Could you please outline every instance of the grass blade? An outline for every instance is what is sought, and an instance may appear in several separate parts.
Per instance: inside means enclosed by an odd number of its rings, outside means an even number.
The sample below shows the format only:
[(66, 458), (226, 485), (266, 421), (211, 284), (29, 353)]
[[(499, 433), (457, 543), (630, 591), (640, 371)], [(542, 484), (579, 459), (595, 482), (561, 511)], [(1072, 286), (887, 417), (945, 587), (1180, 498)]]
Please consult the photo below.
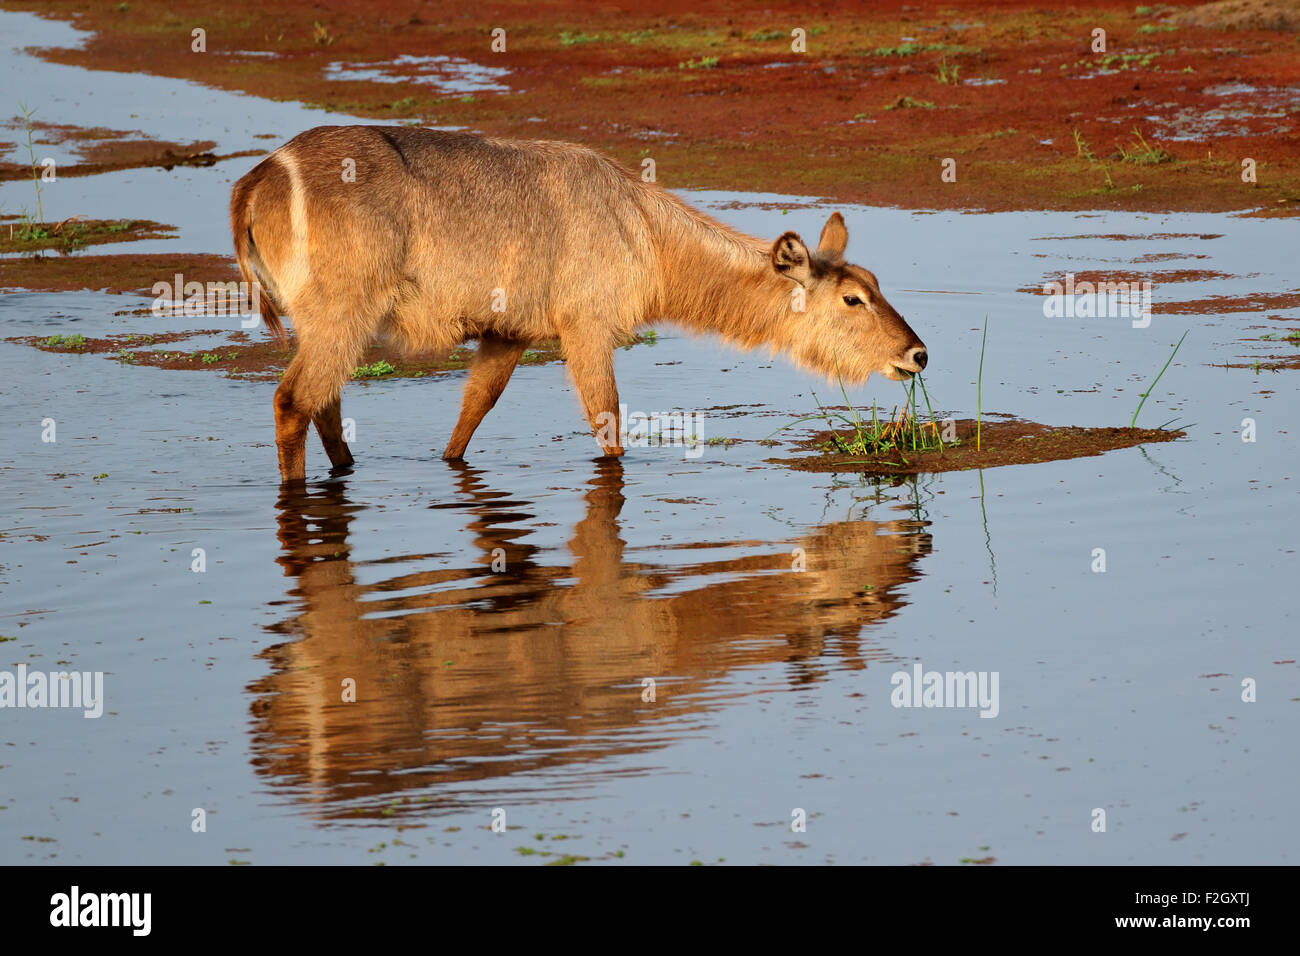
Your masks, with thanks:
[(984, 358), (987, 335), (987, 314), (986, 314), (983, 331), (977, 382), (977, 452), (981, 451), (982, 441), (982, 369)]
[(1141, 394), (1141, 400), (1135, 411), (1130, 423), (1130, 428), (1135, 427), (1136, 420), (1146, 400), (1149, 396), (1164, 373), (1172, 362), (1183, 342), (1183, 341), (1190, 330), (1186, 330), (1180, 338), (1169, 358), (1146, 391)]

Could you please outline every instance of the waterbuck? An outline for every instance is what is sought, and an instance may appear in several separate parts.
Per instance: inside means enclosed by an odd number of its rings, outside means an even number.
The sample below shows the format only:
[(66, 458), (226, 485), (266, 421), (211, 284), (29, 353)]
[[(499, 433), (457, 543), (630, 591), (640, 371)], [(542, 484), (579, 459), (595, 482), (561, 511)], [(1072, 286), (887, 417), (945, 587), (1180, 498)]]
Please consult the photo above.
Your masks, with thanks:
[(443, 458), (460, 459), (475, 429), (502, 393), (519, 358), (532, 341), (557, 337), (586, 414), (605, 455), (621, 455), (613, 350), (645, 325), (665, 320), (750, 348), (761, 347), (785, 354), (802, 367), (858, 384), (875, 371), (899, 380), (926, 367), (926, 346), (882, 296), (875, 275), (842, 259), (848, 236), (840, 214), (829, 216), (814, 252), (792, 231), (770, 243), (738, 233), (590, 148), (557, 142), (505, 140), (409, 127), (317, 127), (298, 135), (261, 162), (234, 185), (231, 211), (235, 250), (245, 280), (259, 283), (262, 316), (277, 339), (287, 341), (279, 312), (291, 314), (299, 347), (274, 396), (276, 437), (282, 481), (304, 479), (306, 427), (313, 422), (335, 469), (353, 464), (341, 427), (340, 392), (368, 345), (380, 335), (408, 350), (446, 354), (470, 339), (479, 340), (458, 418)]

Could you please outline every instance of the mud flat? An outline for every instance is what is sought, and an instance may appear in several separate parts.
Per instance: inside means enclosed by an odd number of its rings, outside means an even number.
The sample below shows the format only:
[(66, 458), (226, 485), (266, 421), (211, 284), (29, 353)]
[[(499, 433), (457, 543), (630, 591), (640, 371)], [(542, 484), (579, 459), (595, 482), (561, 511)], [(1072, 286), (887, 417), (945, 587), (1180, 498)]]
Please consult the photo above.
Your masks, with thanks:
[(57, 255), (23, 256), (0, 259), (0, 290), (19, 289), (44, 292), (73, 291), (84, 290), (148, 294), (157, 282), (180, 273), (193, 280), (203, 282), (237, 282), (240, 278), (232, 257), (213, 254), (121, 254), (117, 255)]
[(53, 250), (62, 252), (75, 251), (90, 245), (174, 237), (175, 227), (148, 220), (108, 220), (73, 217), (56, 223), (28, 223), (16, 217), (0, 217), (0, 253), (21, 253)]
[[(719, 0), (664, 4), (655, 12), (561, 2), (533, 7), (491, 3), (457, 12), (397, 9), (380, 0), (359, 0), (330, 10), (302, 0), (273, 4), (232, 0), (201, 56), (191, 50), (191, 30), (211, 15), (209, 5), (189, 0), (51, 9), (42, 0), (16, 0), (7, 7), (67, 19), (93, 34), (82, 46), (41, 49), (44, 59), (91, 69), (151, 73), (318, 107), (322, 124), (337, 114), (473, 130), (492, 135), (577, 141), (607, 150), (631, 166), (653, 157), (667, 186), (780, 193), (917, 209), (1115, 209), (1156, 212), (1250, 210), (1263, 215), (1294, 215), (1300, 208), (1300, 152), (1295, 95), (1300, 79), (1294, 15), (1272, 15), (1268, 3), (1233, 3), (1234, 14), (1213, 5), (1143, 5), (1109, 0), (1068, 10), (1017, 0), (968, 14), (888, 0), (872, 4), (870, 18), (851, 5), (812, 11), (804, 4), (780, 1), (742, 10)], [(1259, 163), (1256, 182), (1242, 179), (1243, 158)], [(506, 30), (506, 50), (492, 50), (494, 25)], [(956, 181), (941, 180), (940, 162), (956, 162)], [(171, 154), (183, 161), (196, 147), (176, 143)], [(1105, 30), (1105, 49), (1092, 48), (1095, 29)], [(791, 36), (795, 25), (804, 31), (802, 51)], [(799, 104), (796, 109), (771, 109), (772, 102)]]
[(801, 448), (814, 453), (806, 457), (767, 460), (799, 471), (910, 475), (989, 468), (1007, 465), (1043, 463), (1099, 455), (1109, 451), (1150, 443), (1170, 442), (1186, 436), (1184, 431), (1145, 428), (1052, 426), (1021, 420), (983, 421), (977, 449), (977, 422), (971, 418), (956, 421), (956, 441), (939, 450), (908, 452), (889, 451), (865, 456), (839, 451), (835, 439), (850, 442), (854, 435), (845, 431), (823, 431), (801, 443)]
[[(179, 166), (210, 166), (222, 160), (260, 154), (261, 150), (247, 150), (221, 155), (213, 152), (217, 144), (210, 140), (185, 143), (153, 139), (138, 131), (127, 131), (30, 120), (30, 131), (21, 116), (2, 124), (19, 143), (0, 143), (0, 150), (6, 150), (13, 156), (17, 144), (17, 154), (21, 156), (30, 139), (30, 149), (44, 158), (50, 146), (59, 146), (76, 157), (76, 161), (63, 163), (57, 167), (57, 176), (89, 176), (119, 170), (158, 167), (169, 170)], [(0, 182), (30, 179), (32, 165), (30, 161), (0, 161)]]
[[(73, 332), (36, 336), (10, 336), (3, 340), (52, 353), (102, 356), (125, 364), (173, 370), (207, 370), (220, 372), (231, 378), (261, 381), (277, 381), (291, 360), (295, 351), (268, 340), (250, 338), (249, 332), (218, 329), (126, 333), (104, 337), (86, 337)], [(388, 346), (376, 345), (367, 349), (352, 376), (353, 380), (420, 378), (466, 369), (475, 354), (473, 348), (458, 347), (449, 354), (405, 354)], [(523, 353), (518, 365), (536, 366), (564, 360), (559, 340), (539, 340)], [(197, 339), (202, 340), (202, 347), (188, 350), (165, 347)], [(655, 335), (640, 335), (623, 347), (656, 341)], [(131, 310), (130, 314), (149, 315), (150, 309)]]

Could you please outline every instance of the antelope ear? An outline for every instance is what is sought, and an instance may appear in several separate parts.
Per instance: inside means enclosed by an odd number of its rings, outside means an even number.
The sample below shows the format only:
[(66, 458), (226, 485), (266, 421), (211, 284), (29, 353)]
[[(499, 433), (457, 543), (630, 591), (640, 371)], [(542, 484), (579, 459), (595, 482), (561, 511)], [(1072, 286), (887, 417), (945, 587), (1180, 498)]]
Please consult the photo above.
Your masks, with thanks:
[(842, 259), (847, 243), (847, 232), (843, 217), (839, 212), (835, 212), (828, 219), (820, 235), (818, 250), (818, 256), (833, 261)]
[(773, 267), (777, 272), (795, 281), (806, 287), (811, 279), (810, 256), (808, 249), (799, 236), (793, 232), (786, 232), (774, 242), (771, 252), (771, 259)]

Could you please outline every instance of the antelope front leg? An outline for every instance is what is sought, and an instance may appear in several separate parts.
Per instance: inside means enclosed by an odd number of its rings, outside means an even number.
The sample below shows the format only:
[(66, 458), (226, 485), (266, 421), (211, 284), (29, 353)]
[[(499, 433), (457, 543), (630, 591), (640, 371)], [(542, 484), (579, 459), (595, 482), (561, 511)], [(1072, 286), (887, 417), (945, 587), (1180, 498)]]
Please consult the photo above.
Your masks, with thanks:
[(507, 384), (518, 361), (526, 348), (527, 342), (490, 335), (483, 335), (466, 382), (460, 414), (452, 435), (442, 457), (446, 460), (460, 460), (474, 432), (487, 413), (496, 403)]
[(570, 351), (566, 344), (566, 360), (589, 422), (605, 456), (622, 456), (625, 450), (619, 442), (621, 434), (618, 391), (614, 375), (613, 347), (595, 349), (585, 348)]

